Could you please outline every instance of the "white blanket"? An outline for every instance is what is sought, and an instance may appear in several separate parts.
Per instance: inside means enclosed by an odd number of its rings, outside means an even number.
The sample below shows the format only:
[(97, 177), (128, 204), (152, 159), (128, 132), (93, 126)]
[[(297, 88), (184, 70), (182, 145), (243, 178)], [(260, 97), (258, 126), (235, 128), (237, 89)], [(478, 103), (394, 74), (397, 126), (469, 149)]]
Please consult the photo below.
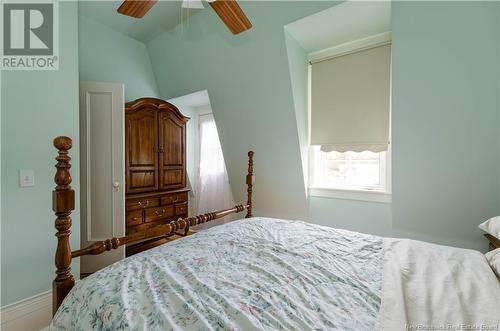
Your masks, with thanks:
[(490, 268), (483, 254), (474, 250), (461, 249), (405, 239), (384, 239), (384, 273), (382, 289), (382, 303), (379, 318), (379, 326), (381, 330), (500, 330), (500, 283)]

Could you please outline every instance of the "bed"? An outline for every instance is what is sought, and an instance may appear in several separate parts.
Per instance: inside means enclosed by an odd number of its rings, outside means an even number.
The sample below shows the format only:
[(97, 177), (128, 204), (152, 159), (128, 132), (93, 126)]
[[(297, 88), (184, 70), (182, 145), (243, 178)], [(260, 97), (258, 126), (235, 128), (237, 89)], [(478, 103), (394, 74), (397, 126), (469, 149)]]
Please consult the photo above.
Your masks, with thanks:
[(257, 217), (252, 217), (253, 153), (249, 152), (247, 202), (229, 209), (177, 221), (168, 227), (142, 234), (141, 239), (162, 232), (171, 233), (194, 225), (246, 210), (246, 218), (208, 229), (138, 254), (113, 264), (74, 284), (70, 268), (71, 259), (86, 254), (99, 254), (139, 238), (135, 237), (113, 238), (73, 252), (69, 246), (70, 215), (74, 196), (70, 184), (68, 149), (72, 147), (68, 137), (57, 137), (54, 144), (59, 151), (54, 198), (58, 244), (56, 255), (56, 278), (54, 282), (54, 317), (48, 330), (431, 330), (498, 330), (500, 326), (500, 283), (481, 252), (438, 245), (405, 239), (386, 238), (325, 227), (304, 222)]

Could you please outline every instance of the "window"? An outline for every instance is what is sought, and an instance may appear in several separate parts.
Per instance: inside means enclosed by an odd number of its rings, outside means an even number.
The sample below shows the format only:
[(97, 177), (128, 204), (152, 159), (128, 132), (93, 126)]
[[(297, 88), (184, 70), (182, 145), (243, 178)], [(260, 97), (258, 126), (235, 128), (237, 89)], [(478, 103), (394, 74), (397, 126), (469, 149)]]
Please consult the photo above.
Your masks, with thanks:
[(213, 114), (210, 113), (206, 114), (200, 114), (199, 119), (199, 167), (197, 205), (197, 214), (202, 214), (214, 210), (229, 208), (234, 205), (234, 202), (223, 155), (215, 120)]
[(356, 190), (360, 190), (386, 192), (386, 152), (381, 152), (377, 153), (369, 151), (365, 151), (357, 153), (349, 151), (344, 153), (334, 151), (328, 152), (324, 152), (320, 150), (319, 146), (313, 146), (311, 154), (311, 171), (310, 186), (314, 188)]
[(392, 199), (391, 197), (390, 162), (390, 150), (383, 152), (373, 152), (369, 151), (355, 152), (352, 151), (342, 152), (333, 151), (327, 152), (322, 151), (319, 146), (311, 146), (310, 151), (309, 182), (309, 195), (311, 196), (335, 198), (390, 203)]
[(309, 189), (310, 195), (386, 202), (390, 202), (390, 149), (389, 144), (390, 112), (390, 76), (391, 48), (390, 41), (331, 56), (312, 63), (310, 69), (310, 142)]

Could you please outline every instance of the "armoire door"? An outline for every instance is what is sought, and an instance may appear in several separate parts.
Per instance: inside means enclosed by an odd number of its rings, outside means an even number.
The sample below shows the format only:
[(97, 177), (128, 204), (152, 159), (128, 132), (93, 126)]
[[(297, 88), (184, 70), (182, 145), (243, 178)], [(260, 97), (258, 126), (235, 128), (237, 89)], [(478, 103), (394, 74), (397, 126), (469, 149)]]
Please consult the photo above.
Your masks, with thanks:
[(167, 190), (186, 187), (186, 181), (185, 164), (186, 160), (185, 150), (186, 130), (185, 123), (178, 118), (173, 112), (159, 112), (159, 146), (160, 150), (159, 185), (159, 190)]
[(146, 109), (142, 109), (138, 111), (126, 114), (125, 119), (126, 123), (125, 146), (127, 146), (126, 157), (126, 180), (127, 188), (126, 193), (137, 193), (158, 190), (158, 152), (157, 143), (158, 131), (157, 112)]

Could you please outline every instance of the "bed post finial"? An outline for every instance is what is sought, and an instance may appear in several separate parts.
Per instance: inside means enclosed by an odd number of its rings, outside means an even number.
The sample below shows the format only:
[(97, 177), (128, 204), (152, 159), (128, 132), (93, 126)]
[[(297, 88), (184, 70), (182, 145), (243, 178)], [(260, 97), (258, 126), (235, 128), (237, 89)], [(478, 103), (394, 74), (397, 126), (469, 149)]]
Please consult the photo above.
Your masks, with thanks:
[(249, 150), (248, 155), (248, 173), (246, 178), (247, 190), (247, 206), (248, 204), (246, 218), (250, 218), (253, 216), (252, 211), (252, 205), (253, 179), (253, 160), (254, 152)]
[(53, 210), (56, 216), (55, 227), (57, 231), (56, 235), (58, 243), (55, 255), (56, 277), (53, 282), (53, 313), (54, 315), (65, 297), (74, 285), (74, 279), (71, 273), (71, 257), (70, 238), (72, 221), (70, 215), (75, 206), (75, 194), (70, 184), (72, 180), (69, 169), (71, 168), (68, 150), (72, 148), (72, 141), (69, 137), (61, 136), (55, 138), (53, 144), (58, 151), (55, 179), (56, 186), (53, 192)]

